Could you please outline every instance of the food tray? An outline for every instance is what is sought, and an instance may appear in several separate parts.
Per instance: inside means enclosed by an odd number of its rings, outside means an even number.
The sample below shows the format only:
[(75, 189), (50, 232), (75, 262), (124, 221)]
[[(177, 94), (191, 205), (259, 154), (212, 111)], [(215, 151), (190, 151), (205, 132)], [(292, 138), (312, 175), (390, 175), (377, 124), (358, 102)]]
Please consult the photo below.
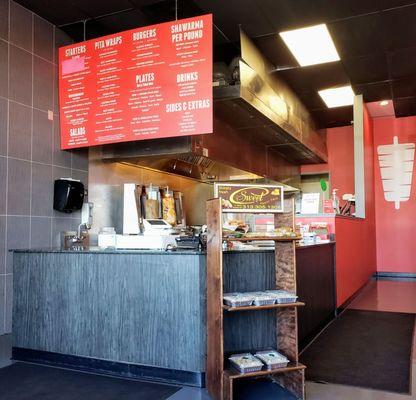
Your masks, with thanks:
[(264, 351), (256, 352), (255, 357), (256, 357), (262, 361), (266, 366), (268, 370), (273, 370), (279, 368), (285, 368), (289, 362), (289, 360), (285, 356), (278, 352), (274, 350), (268, 350)]
[(263, 367), (263, 363), (256, 357), (249, 353), (240, 354), (232, 355), (229, 359), (233, 368), (237, 369), (238, 371), (242, 373), (255, 372), (260, 371)]
[(253, 302), (255, 306), (273, 305), (276, 301), (276, 297), (268, 293), (264, 292), (252, 292), (254, 293), (250, 293), (254, 298)]
[(253, 305), (254, 297), (252, 294), (248, 293), (225, 293), (223, 297), (224, 304), (225, 304), (231, 307), (240, 307)]
[(289, 292), (282, 290), (269, 290), (265, 292), (276, 298), (275, 299), (276, 304), (287, 304), (296, 302), (298, 298), (299, 297)]

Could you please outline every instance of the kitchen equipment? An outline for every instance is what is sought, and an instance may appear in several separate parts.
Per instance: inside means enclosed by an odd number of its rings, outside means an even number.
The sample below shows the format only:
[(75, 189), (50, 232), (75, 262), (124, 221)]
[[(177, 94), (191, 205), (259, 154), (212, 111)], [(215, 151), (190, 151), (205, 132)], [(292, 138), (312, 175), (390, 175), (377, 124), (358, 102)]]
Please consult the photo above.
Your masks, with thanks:
[(114, 228), (115, 227), (104, 227), (102, 228), (101, 228), (98, 234), (98, 246), (103, 249), (108, 248), (115, 248), (116, 246), (116, 232)]
[(169, 190), (169, 186), (161, 190), (162, 206), (162, 218), (168, 223), (174, 227), (177, 223), (177, 216), (175, 207), (175, 203), (174, 194), (172, 190)]
[(176, 225), (178, 226), (185, 227), (186, 225), (186, 220), (184, 210), (183, 197), (183, 193), (178, 191), (174, 191), (173, 193), (175, 205), (176, 219)]
[(138, 235), (116, 235), (116, 249), (142, 249), (165, 250), (171, 247), (176, 245), (175, 239), (178, 235), (163, 235), (153, 234), (155, 235), (147, 234), (148, 235), (142, 234)]
[(142, 195), (140, 197), (141, 203), (142, 219), (155, 219), (162, 218), (161, 207), (161, 196), (160, 192), (159, 187), (151, 185), (143, 187)]
[(133, 183), (126, 183), (123, 187), (123, 235), (134, 234), (140, 234), (140, 222), (141, 220), (140, 205), (137, 200), (139, 196), (137, 196), (137, 185)]
[(213, 65), (213, 81), (214, 85), (212, 86), (224, 86), (228, 85), (231, 79), (231, 75), (228, 66), (223, 62), (215, 62)]
[(144, 219), (143, 222), (143, 227), (144, 229), (143, 234), (148, 235), (155, 235), (153, 234), (162, 235), (167, 235), (172, 233), (172, 226), (166, 221), (162, 219)]
[(177, 248), (187, 250), (204, 250), (204, 244), (201, 240), (201, 236), (185, 235), (181, 235), (177, 237), (176, 238), (176, 244)]
[(77, 231), (62, 231), (61, 234), (61, 248), (64, 250), (68, 250), (79, 251), (87, 249), (89, 245), (89, 235), (83, 231), (79, 235)]
[[(123, 215), (123, 235), (116, 235), (116, 248), (135, 249), (161, 249), (165, 250), (167, 246), (176, 247), (176, 243), (175, 238), (179, 236), (178, 230), (173, 228), (177, 223), (177, 216), (175, 208), (175, 200), (173, 191), (166, 187), (160, 192), (159, 187), (151, 185), (147, 186), (139, 186), (133, 183), (124, 184)], [(178, 191), (177, 199), (182, 201), (182, 194)], [(164, 208), (163, 212), (168, 219), (162, 218), (162, 203)]]

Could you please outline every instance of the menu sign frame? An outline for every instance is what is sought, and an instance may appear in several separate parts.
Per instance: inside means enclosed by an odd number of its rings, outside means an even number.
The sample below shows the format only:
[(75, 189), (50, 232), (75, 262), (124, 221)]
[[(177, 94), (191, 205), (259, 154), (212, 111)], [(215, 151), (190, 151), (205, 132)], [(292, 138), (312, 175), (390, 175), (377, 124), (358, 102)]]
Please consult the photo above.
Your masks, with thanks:
[(284, 187), (280, 185), (268, 185), (246, 184), (218, 183), (214, 183), (214, 198), (222, 198), (222, 211), (229, 213), (259, 213), (263, 214), (284, 213)]
[(61, 150), (114, 143), (171, 137), (208, 134), (213, 132), (213, 103), (212, 74), (213, 69), (212, 14), (205, 15), (133, 29), (59, 48), (59, 94), (60, 108)]

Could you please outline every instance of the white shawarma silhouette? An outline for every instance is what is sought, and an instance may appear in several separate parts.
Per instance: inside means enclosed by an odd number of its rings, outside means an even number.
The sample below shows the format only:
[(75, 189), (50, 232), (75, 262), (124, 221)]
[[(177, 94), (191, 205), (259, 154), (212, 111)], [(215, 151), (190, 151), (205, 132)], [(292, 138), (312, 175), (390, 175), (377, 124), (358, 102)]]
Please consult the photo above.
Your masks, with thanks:
[(394, 202), (396, 210), (400, 209), (400, 203), (408, 201), (410, 197), (412, 181), (413, 170), (415, 150), (415, 143), (398, 143), (398, 137), (394, 135), (393, 144), (383, 145), (377, 147), (380, 170), (385, 200), (389, 202)]

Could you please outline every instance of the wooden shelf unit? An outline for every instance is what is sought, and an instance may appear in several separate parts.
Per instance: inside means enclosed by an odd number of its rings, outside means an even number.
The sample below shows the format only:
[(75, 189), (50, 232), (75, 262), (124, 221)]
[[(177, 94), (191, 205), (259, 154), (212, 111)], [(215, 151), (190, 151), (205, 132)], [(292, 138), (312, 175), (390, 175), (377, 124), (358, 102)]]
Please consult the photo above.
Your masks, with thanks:
[(224, 310), (229, 312), (250, 311), (260, 310), (275, 309), (291, 307), (298, 307), (305, 306), (305, 303), (301, 302), (293, 302), (295, 303), (277, 304), (268, 305), (256, 306), (250, 306), (232, 307), (227, 305), (223, 305)]
[[(220, 199), (212, 199), (207, 202), (207, 222), (208, 226), (207, 249), (207, 349), (206, 382), (208, 391), (214, 400), (233, 400), (233, 391), (234, 381), (239, 379), (271, 376), (276, 381), (299, 398), (303, 400), (305, 395), (304, 365), (298, 363), (297, 307), (305, 305), (301, 302), (266, 306), (256, 306), (233, 308), (223, 305), (223, 240), (240, 241), (259, 240), (258, 238), (223, 239), (222, 232), (222, 224), (223, 212)], [(254, 373), (241, 374), (226, 368), (224, 345), (224, 315), (240, 315), (238, 311), (267, 312), (276, 312), (276, 349), (291, 360), (288, 367), (269, 371), (265, 370)], [(275, 240), (275, 274), (276, 290), (286, 290), (296, 293), (296, 261), (295, 242), (299, 238), (281, 239), (265, 237), (260, 240)], [(292, 196), (284, 198), (284, 213), (275, 214), (275, 227), (285, 226), (294, 227), (294, 200)], [(251, 329), (259, 329), (254, 325)]]
[(271, 375), (280, 374), (287, 372), (303, 370), (306, 368), (303, 364), (290, 362), (286, 367), (278, 368), (271, 370), (263, 370), (256, 372), (244, 373), (240, 373), (237, 371), (232, 369), (224, 371), (224, 375), (231, 379), (238, 379), (254, 377), (267, 376)]

